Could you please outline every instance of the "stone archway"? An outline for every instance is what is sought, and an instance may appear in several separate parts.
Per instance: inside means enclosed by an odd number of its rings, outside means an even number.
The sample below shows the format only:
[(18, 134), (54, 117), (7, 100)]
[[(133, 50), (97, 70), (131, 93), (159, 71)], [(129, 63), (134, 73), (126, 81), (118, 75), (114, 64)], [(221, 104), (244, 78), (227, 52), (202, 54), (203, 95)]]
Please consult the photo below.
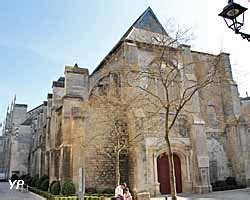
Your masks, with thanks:
[[(157, 165), (158, 177), (158, 181), (160, 184), (160, 193), (163, 194), (167, 194), (171, 193), (170, 181), (169, 174), (169, 170), (168, 155), (165, 153), (161, 153), (157, 158)], [(177, 193), (183, 192), (182, 191), (182, 183), (181, 166), (181, 162), (179, 157), (177, 156), (179, 155), (174, 154), (175, 175), (176, 179), (176, 187)]]

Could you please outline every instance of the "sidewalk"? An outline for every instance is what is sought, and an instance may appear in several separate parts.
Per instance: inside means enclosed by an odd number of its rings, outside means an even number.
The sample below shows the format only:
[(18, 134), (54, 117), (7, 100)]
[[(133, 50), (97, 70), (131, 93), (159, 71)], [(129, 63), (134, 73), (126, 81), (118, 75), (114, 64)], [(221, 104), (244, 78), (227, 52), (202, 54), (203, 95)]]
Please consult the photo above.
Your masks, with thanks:
[(31, 192), (24, 193), (17, 190), (15, 189), (17, 188), (10, 189), (10, 186), (8, 182), (0, 182), (0, 200), (46, 200), (46, 199)]
[[(178, 194), (178, 200), (250, 200), (250, 188), (246, 188), (242, 189), (232, 190), (213, 192), (205, 194), (188, 193), (184, 193)], [(152, 197), (151, 200), (165, 200), (165, 197), (161, 196), (163, 197)], [(170, 200), (171, 200), (170, 194), (167, 199)]]

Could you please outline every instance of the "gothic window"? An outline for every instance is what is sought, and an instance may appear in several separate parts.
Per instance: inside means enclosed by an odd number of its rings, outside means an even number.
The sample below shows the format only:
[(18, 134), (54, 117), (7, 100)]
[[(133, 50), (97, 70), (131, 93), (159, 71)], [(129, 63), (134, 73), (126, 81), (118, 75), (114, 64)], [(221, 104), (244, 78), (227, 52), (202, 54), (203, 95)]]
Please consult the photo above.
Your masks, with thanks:
[(42, 136), (40, 134), (39, 139), (39, 145), (41, 145), (42, 141)]
[(55, 165), (54, 163), (55, 167), (55, 171), (54, 169), (55, 173), (55, 177), (58, 178), (59, 178), (59, 169), (60, 163), (59, 165), (60, 159), (60, 150), (56, 150), (54, 153), (55, 157), (54, 159)]
[(209, 162), (210, 179), (212, 183), (216, 182), (217, 180), (217, 161), (215, 160), (213, 160)]
[(63, 169), (63, 175), (68, 178), (69, 176), (70, 178), (70, 160), (71, 148), (69, 147), (64, 147), (63, 150), (63, 156), (62, 160), (63, 158), (63, 163), (64, 163), (62, 167)]
[(218, 125), (217, 122), (215, 108), (215, 106), (211, 104), (209, 104), (207, 110), (207, 118), (208, 124), (214, 128), (217, 128)]
[(182, 117), (182, 119), (181, 117), (178, 121), (179, 125), (179, 134), (183, 137), (188, 137), (188, 123), (186, 119)]

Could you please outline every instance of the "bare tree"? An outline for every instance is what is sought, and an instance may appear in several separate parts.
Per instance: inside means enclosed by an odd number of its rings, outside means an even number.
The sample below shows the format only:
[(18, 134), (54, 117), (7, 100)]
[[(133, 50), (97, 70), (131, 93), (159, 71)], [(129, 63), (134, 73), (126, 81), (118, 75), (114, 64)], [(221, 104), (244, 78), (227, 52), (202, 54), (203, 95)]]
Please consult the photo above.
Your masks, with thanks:
[(175, 33), (174, 38), (163, 34), (156, 37), (152, 36), (152, 42), (142, 44), (138, 42), (135, 42), (137, 46), (151, 51), (154, 56), (150, 62), (145, 66), (137, 66), (137, 68), (129, 71), (128, 76), (130, 80), (131, 87), (137, 88), (145, 94), (147, 100), (151, 102), (151, 111), (155, 113), (164, 113), (163, 121), (164, 125), (164, 136), (167, 147), (170, 172), (170, 182), (172, 199), (177, 200), (173, 152), (170, 140), (171, 133), (177, 122), (178, 117), (182, 114), (189, 112), (189, 103), (199, 91), (211, 84), (215, 84), (225, 78), (225, 73), (220, 66), (220, 56), (211, 56), (210, 60), (202, 61), (196, 61), (201, 65), (208, 65), (206, 73), (198, 75), (200, 77), (193, 76), (192, 65), (198, 63), (193, 63), (193, 61), (183, 61), (183, 50), (180, 44), (183, 41), (187, 41), (188, 30), (184, 30), (178, 29)]
[[(210, 56), (209, 59), (202, 61), (191, 61), (183, 59), (183, 46), (179, 44), (187, 41), (187, 30), (183, 31), (179, 29), (175, 32), (175, 38), (165, 34), (161, 34), (156, 36), (152, 36), (152, 41), (144, 43), (134, 40), (135, 45), (139, 48), (143, 48), (148, 50), (152, 53), (150, 58), (144, 58), (150, 60), (147, 65), (141, 66), (129, 66), (117, 70), (107, 69), (107, 72), (102, 72), (103, 75), (98, 79), (90, 93), (89, 102), (90, 107), (99, 110), (98, 122), (101, 124), (96, 133), (96, 137), (108, 135), (113, 149), (110, 151), (103, 151), (106, 155), (115, 160), (116, 186), (120, 181), (120, 155), (121, 151), (129, 147), (131, 144), (136, 143), (136, 139), (141, 133), (132, 138), (129, 136), (127, 128), (127, 113), (136, 107), (140, 106), (147, 114), (147, 120), (149, 120), (154, 116), (164, 113), (163, 121), (164, 127), (164, 138), (167, 146), (170, 172), (171, 195), (173, 200), (177, 199), (176, 194), (176, 186), (174, 166), (173, 153), (170, 140), (171, 135), (179, 117), (183, 114), (190, 112), (190, 106), (189, 104), (198, 92), (210, 85), (218, 83), (227, 78), (226, 72), (220, 65), (221, 56)], [(198, 76), (194, 75), (193, 68), (194, 62), (199, 62), (199, 65), (207, 65), (205, 72)]]

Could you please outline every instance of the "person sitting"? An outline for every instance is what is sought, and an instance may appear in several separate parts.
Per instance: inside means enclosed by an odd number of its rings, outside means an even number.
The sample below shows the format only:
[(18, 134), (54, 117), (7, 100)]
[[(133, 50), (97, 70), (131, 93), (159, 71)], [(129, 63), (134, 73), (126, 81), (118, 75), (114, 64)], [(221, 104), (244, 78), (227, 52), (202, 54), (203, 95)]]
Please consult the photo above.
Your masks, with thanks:
[(23, 192), (28, 192), (28, 185), (26, 183), (24, 184), (22, 190), (23, 188)]
[(123, 196), (124, 200), (132, 200), (132, 196), (130, 192), (129, 193), (129, 189), (127, 186), (124, 190), (124, 195)]
[(119, 185), (118, 185), (115, 190), (115, 198), (118, 200), (124, 200), (123, 195), (123, 191), (126, 186), (126, 185), (127, 184), (123, 183)]

